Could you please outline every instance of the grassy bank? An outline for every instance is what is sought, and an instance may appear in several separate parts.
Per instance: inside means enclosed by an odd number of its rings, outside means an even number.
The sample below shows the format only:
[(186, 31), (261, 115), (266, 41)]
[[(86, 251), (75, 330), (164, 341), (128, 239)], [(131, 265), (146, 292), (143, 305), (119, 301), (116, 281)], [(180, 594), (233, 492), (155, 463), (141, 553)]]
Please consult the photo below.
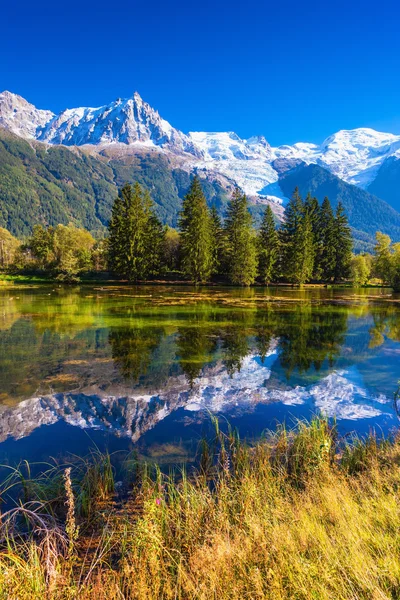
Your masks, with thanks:
[(223, 434), (217, 429), (216, 439), (201, 446), (198, 471), (190, 476), (182, 472), (165, 476), (156, 469), (152, 473), (128, 456), (124, 466), (129, 486), (115, 485), (110, 457), (95, 455), (89, 460), (74, 462), (71, 469), (52, 469), (35, 481), (28, 478), (25, 468), (10, 475), (7, 484), (20, 491), (22, 506), (2, 512), (0, 568), (0, 598), (167, 599), (370, 599), (400, 598), (400, 440), (379, 443), (374, 439), (342, 443), (324, 419), (316, 419), (310, 425), (300, 424), (296, 432), (281, 431), (250, 447), (241, 441), (234, 432)]

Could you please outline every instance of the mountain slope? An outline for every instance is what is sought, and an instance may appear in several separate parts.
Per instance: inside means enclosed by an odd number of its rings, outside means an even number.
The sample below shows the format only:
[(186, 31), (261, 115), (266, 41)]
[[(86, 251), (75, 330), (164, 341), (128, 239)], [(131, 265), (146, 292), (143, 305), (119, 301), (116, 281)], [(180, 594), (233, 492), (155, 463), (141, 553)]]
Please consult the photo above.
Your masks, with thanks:
[[(309, 192), (321, 201), (327, 196), (335, 208), (340, 200), (344, 207), (350, 223), (355, 230), (355, 237), (371, 244), (376, 231), (381, 231), (390, 235), (393, 239), (400, 240), (400, 214), (384, 201), (366, 191), (345, 182), (318, 165), (310, 165), (301, 165), (282, 175), (279, 181), (282, 192), (286, 195), (290, 195), (295, 187), (299, 187), (300, 194), (304, 197)], [(361, 231), (367, 234), (368, 238), (360, 234)]]
[(383, 199), (399, 212), (400, 210), (400, 156), (395, 155), (385, 160), (378, 171), (377, 175), (373, 182), (369, 185), (368, 190), (371, 193)]
[(56, 115), (49, 111), (37, 109), (20, 96), (5, 91), (0, 94), (0, 126), (27, 139), (34, 139), (56, 145), (81, 146), (88, 144), (101, 146), (113, 143), (122, 143), (128, 145), (137, 144), (150, 147), (167, 147), (169, 151), (180, 153), (189, 153), (198, 158), (202, 156), (201, 152), (187, 135), (174, 128), (135, 92), (132, 98), (116, 100), (107, 105), (96, 108), (84, 107), (67, 109)]
[(0, 95), (0, 126), (13, 133), (27, 139), (36, 139), (41, 132), (43, 128), (55, 115), (51, 111), (38, 109), (20, 96), (4, 90)]
[(291, 146), (271, 147), (265, 138), (258, 136), (244, 140), (232, 132), (193, 132), (187, 135), (173, 127), (136, 93), (132, 98), (114, 101), (102, 107), (67, 109), (56, 115), (50, 111), (38, 109), (21, 97), (4, 91), (0, 96), (0, 178), (0, 224), (17, 235), (26, 235), (37, 221), (49, 224), (73, 222), (94, 232), (104, 229), (110, 216), (110, 209), (117, 190), (123, 183), (137, 180), (148, 188), (156, 204), (157, 215), (167, 224), (176, 225), (182, 199), (188, 188), (191, 176), (196, 172), (201, 175), (208, 201), (215, 203), (223, 216), (228, 196), (236, 184), (249, 195), (254, 216), (258, 219), (266, 203), (270, 203), (277, 216), (281, 217), (284, 205), (297, 184), (305, 195), (309, 190), (320, 199), (327, 194), (335, 204), (340, 197), (343, 202), (358, 241), (371, 244), (376, 228), (389, 233), (395, 241), (400, 241), (400, 215), (376, 196), (383, 197), (396, 208), (400, 208), (397, 190), (400, 177), (400, 136), (367, 129), (340, 131), (326, 139), (322, 144), (298, 143)]
[(294, 164), (302, 163), (309, 164), (318, 164), (345, 181), (358, 186), (364, 189), (373, 181), (380, 167), (386, 158), (400, 151), (400, 137), (390, 133), (382, 133), (366, 128), (359, 129), (340, 131), (329, 137), (320, 145), (304, 143), (271, 147), (263, 137), (254, 137), (247, 140), (240, 139), (235, 133), (216, 133), (194, 132), (190, 133), (191, 138), (202, 151), (204, 157), (201, 162), (205, 167), (212, 165), (233, 179), (250, 195), (275, 196), (285, 201), (285, 196), (281, 194), (276, 183), (281, 172), (292, 168)]
[[(112, 204), (119, 187), (128, 182), (138, 181), (148, 188), (156, 204), (156, 212), (165, 224), (176, 225), (182, 199), (189, 187), (192, 173), (181, 168), (166, 155), (151, 151), (117, 157), (91, 154), (82, 149), (71, 149), (61, 146), (48, 146), (38, 142), (30, 143), (15, 135), (0, 128), (0, 224), (19, 237), (28, 235), (36, 223), (51, 225), (72, 222), (95, 233), (104, 230), (110, 217)], [(217, 178), (203, 175), (204, 189), (209, 202), (214, 202), (222, 211), (227, 201), (226, 182), (221, 183)]]
[(22, 137), (39, 140), (53, 145), (82, 146), (89, 145), (100, 153), (105, 146), (120, 145), (131, 153), (133, 149), (155, 148), (163, 152), (180, 156), (193, 167), (212, 172), (218, 171), (236, 183), (252, 198), (268, 197), (281, 202), (286, 200), (277, 184), (280, 174), (297, 163), (318, 164), (345, 181), (365, 189), (373, 182), (382, 164), (390, 157), (400, 155), (400, 136), (364, 128), (340, 131), (330, 136), (319, 145), (304, 142), (272, 148), (264, 137), (258, 136), (243, 140), (233, 132), (193, 132), (187, 135), (175, 128), (163, 118), (135, 92), (132, 98), (120, 99), (98, 108), (83, 107), (67, 109), (56, 115), (49, 111), (37, 109), (21, 97), (5, 91), (0, 96), (0, 125)]

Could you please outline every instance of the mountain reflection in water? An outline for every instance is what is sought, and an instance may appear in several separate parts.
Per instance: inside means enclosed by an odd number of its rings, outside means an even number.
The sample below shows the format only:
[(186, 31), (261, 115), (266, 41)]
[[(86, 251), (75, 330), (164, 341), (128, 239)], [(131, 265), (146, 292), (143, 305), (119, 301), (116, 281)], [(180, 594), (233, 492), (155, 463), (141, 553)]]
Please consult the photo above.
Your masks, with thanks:
[[(397, 424), (393, 395), (399, 375), (400, 341), (400, 305), (383, 291), (326, 290), (304, 291), (277, 289), (235, 290), (149, 287), (103, 289), (84, 287), (77, 289), (49, 288), (1, 290), (0, 295), (0, 441), (25, 438), (40, 426), (62, 421), (78, 427), (103, 430), (136, 442), (147, 432), (180, 409), (185, 409), (187, 423), (203, 409), (238, 417), (255, 410), (255, 406), (279, 403), (289, 411), (296, 406), (302, 406), (306, 416), (318, 411), (344, 421), (367, 420), (370, 425), (389, 429)], [(262, 427), (272, 427), (267, 420)]]

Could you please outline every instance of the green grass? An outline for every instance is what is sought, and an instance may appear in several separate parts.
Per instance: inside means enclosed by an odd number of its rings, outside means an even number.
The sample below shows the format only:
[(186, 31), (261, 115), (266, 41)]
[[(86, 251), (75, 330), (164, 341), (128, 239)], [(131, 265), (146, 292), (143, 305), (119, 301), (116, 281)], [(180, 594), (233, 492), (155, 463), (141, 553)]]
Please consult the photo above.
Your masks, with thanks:
[[(400, 597), (400, 441), (353, 440), (344, 444), (325, 419), (314, 419), (310, 424), (300, 423), (296, 431), (280, 430), (251, 446), (241, 442), (236, 431), (221, 432), (216, 421), (216, 439), (202, 443), (198, 471), (189, 475), (182, 471), (165, 475), (128, 457), (125, 470), (130, 481), (129, 493), (116, 498), (112, 461), (96, 452), (87, 460), (77, 460), (65, 477), (57, 470), (31, 489), (32, 498), (25, 498), (30, 486), (28, 472), (24, 477), (25, 503), (2, 515), (0, 566), (0, 598), (99, 599), (263, 599), (374, 600)], [(7, 484), (20, 479), (20, 473), (16, 472), (8, 478)], [(91, 511), (82, 510), (82, 493)]]

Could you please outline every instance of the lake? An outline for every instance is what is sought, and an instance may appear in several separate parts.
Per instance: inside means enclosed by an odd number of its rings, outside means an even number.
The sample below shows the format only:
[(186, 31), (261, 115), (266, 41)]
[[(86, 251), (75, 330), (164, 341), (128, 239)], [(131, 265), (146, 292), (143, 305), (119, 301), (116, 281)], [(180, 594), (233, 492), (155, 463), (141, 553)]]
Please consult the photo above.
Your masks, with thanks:
[(210, 412), (239, 429), (242, 437), (256, 438), (283, 421), (290, 427), (298, 419), (321, 413), (336, 418), (340, 432), (366, 434), (371, 430), (388, 435), (399, 424), (394, 397), (400, 375), (400, 298), (387, 289), (261, 288), (245, 289), (144, 286), (138, 287), (54, 286), (6, 287), (0, 289), (0, 464), (14, 464), (25, 458), (31, 461), (63, 460), (72, 453), (82, 455), (92, 448), (138, 452), (138, 456), (162, 463), (180, 463), (193, 460), (201, 437), (210, 431)]

